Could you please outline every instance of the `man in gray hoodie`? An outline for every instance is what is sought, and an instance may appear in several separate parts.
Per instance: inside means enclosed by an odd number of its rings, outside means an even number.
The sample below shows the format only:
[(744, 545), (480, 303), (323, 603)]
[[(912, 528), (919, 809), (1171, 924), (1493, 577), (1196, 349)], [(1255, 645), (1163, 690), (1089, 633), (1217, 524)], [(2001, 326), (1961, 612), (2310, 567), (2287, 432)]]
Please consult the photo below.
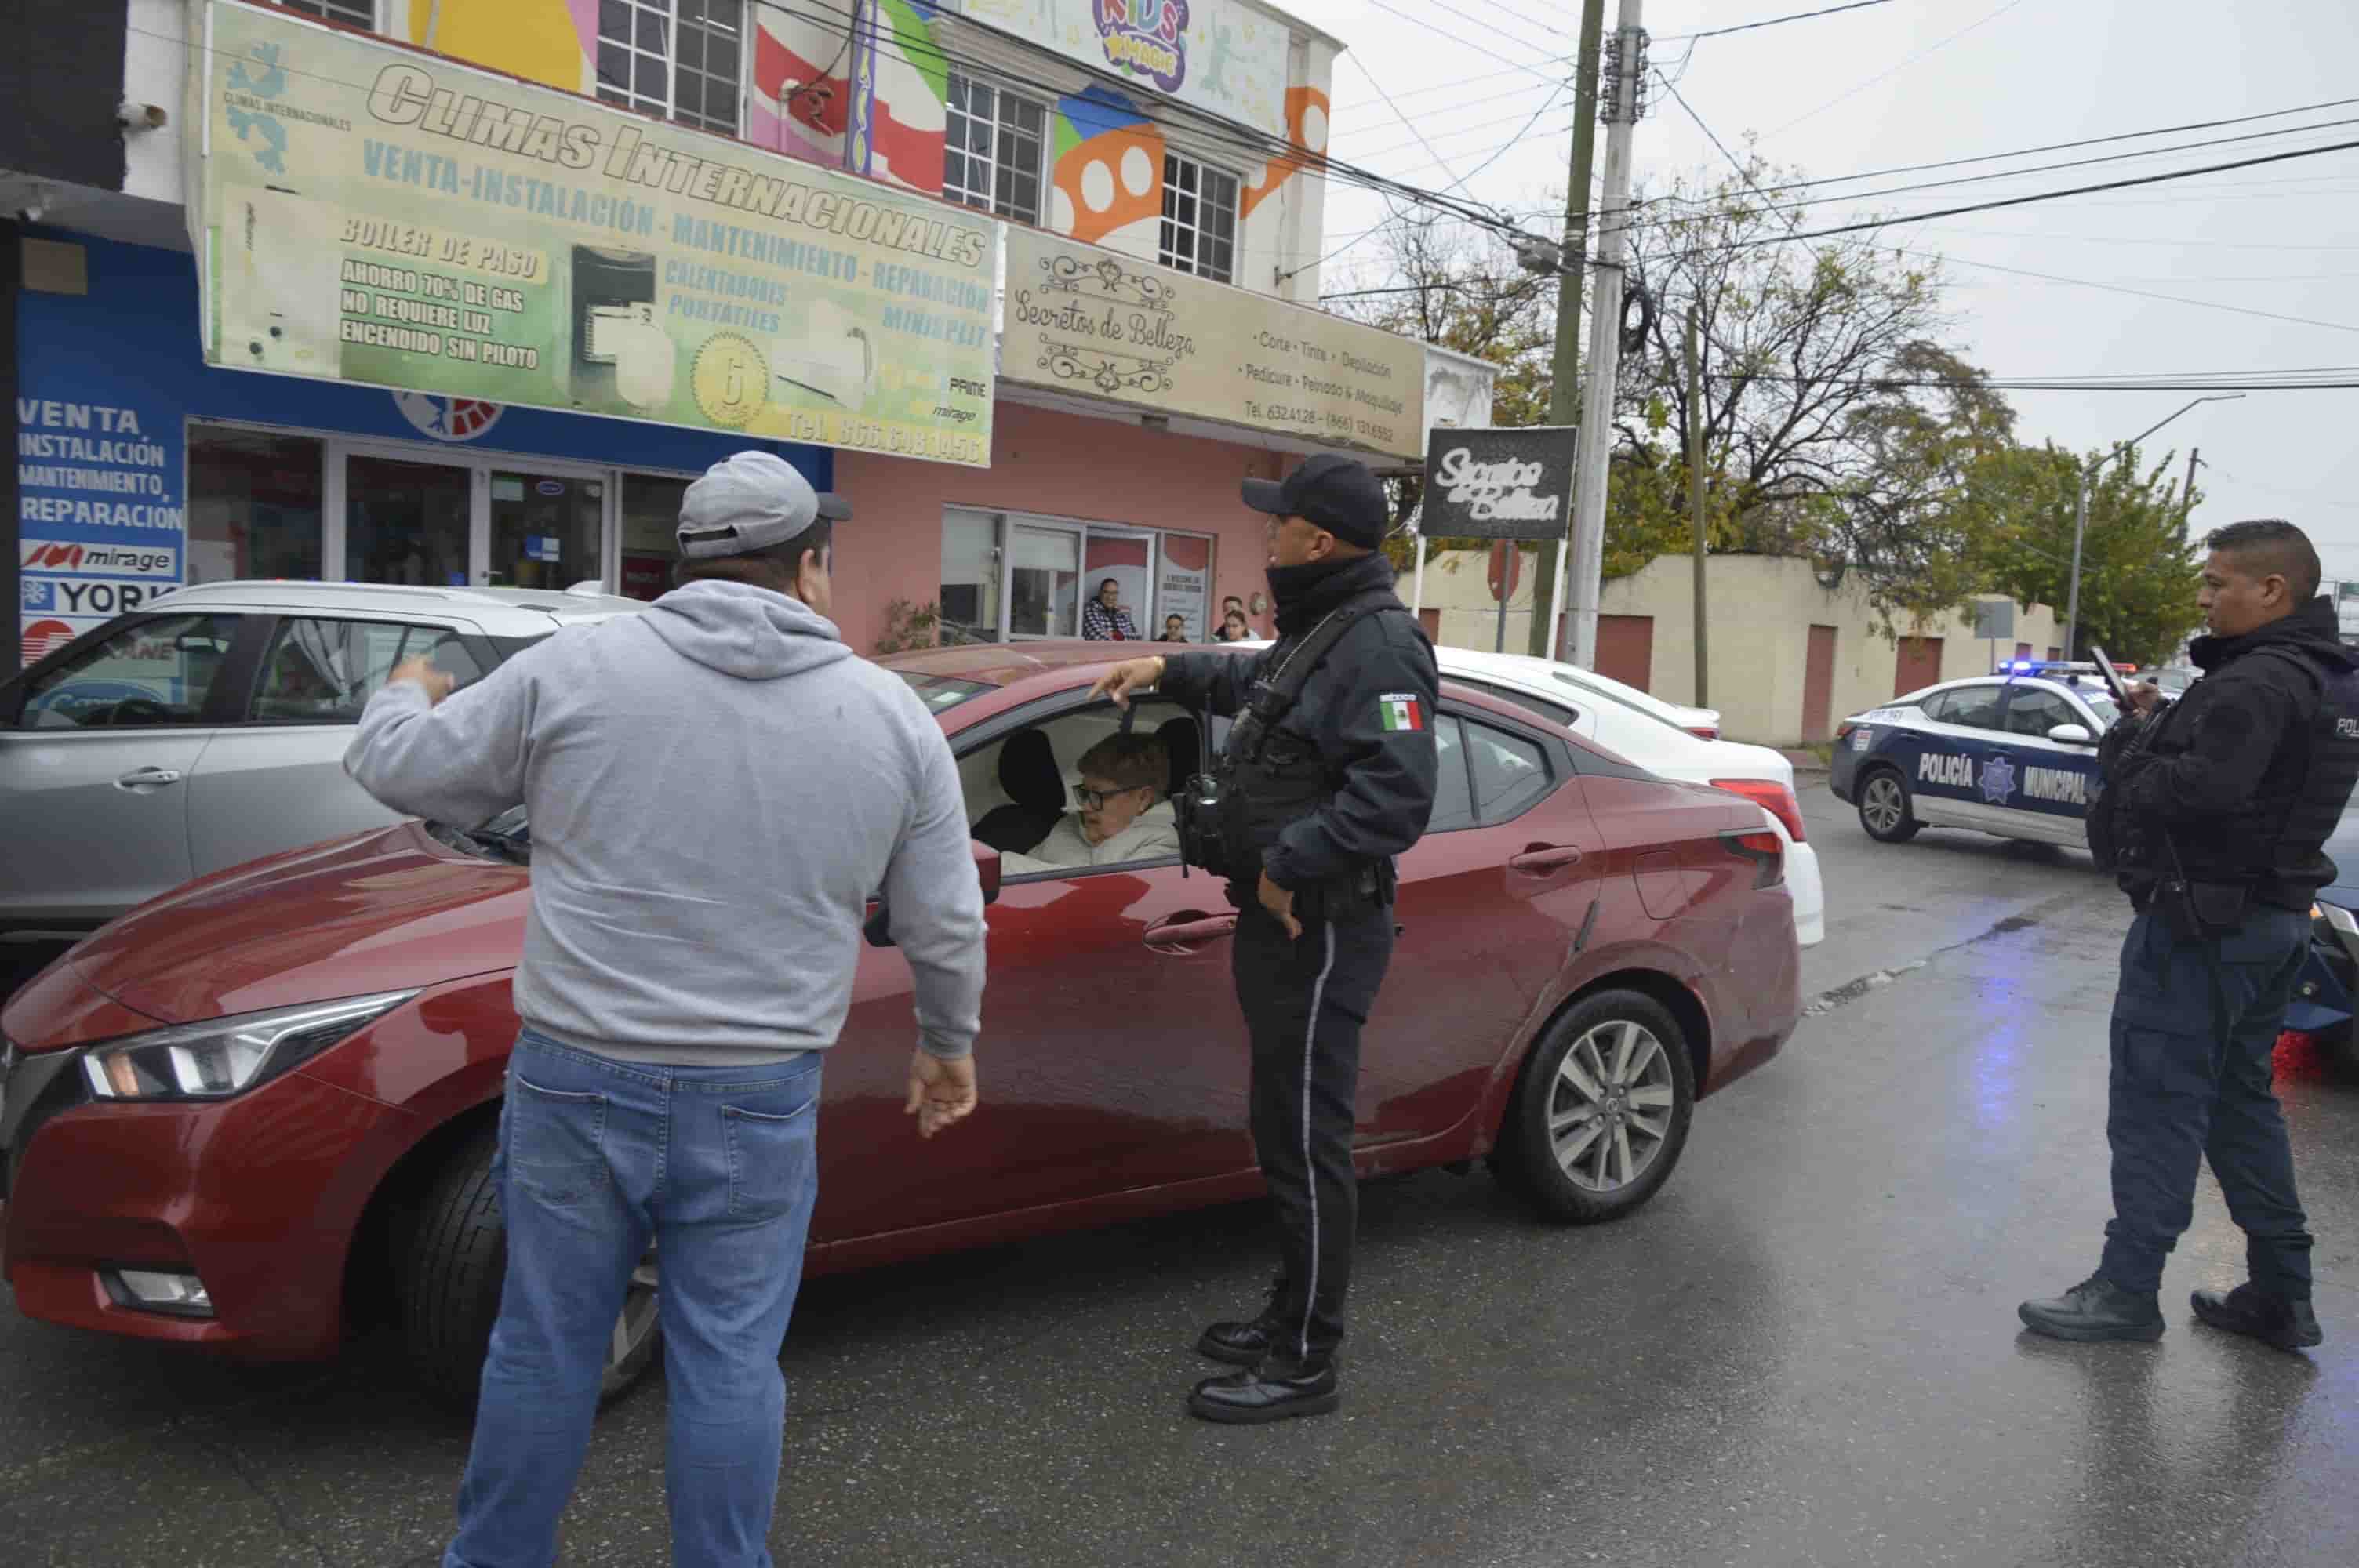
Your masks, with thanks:
[(667, 1476), (676, 1564), (766, 1568), (783, 1438), (784, 1381), (777, 1358), (798, 1286), (815, 1192), (815, 1125), (822, 1053), (835, 1042), (850, 1004), (865, 903), (882, 889), (897, 942), (915, 975), (919, 1034), (906, 1106), (927, 1138), (967, 1116), (977, 1101), (973, 1061), (984, 968), (983, 907), (955, 763), (934, 719), (900, 678), (852, 654), (829, 620), (832, 525), (850, 513), (775, 455), (745, 451), (689, 487), (679, 524), (679, 586), (639, 614), (557, 633), (461, 693), (423, 660), (406, 663), (364, 711), (345, 767), (367, 791), (395, 809), (470, 827), (522, 803), (529, 811), (532, 902), (513, 993), (524, 1025), (509, 1067), (497, 1162), (508, 1261), (448, 1568), (550, 1564), (560, 1515), (583, 1461), (611, 1336), (633, 1271), (656, 1242), (669, 1403)]

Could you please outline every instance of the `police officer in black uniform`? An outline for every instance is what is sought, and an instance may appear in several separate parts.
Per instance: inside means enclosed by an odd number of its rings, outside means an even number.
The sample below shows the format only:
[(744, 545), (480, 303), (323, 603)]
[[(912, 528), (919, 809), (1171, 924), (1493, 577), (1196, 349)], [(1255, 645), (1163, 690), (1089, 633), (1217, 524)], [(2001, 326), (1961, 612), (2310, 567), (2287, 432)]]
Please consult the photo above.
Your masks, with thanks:
[(2211, 534), (2200, 599), (2211, 630), (2190, 650), (2205, 676), (2168, 707), (2150, 685), (2132, 693), (2138, 709), (2109, 731), (2100, 753), (2104, 784), (2089, 816), (2091, 845), (2137, 910), (2125, 942), (2112, 1022), (2108, 1131), (2114, 1209), (2097, 1273), (2060, 1298), (2023, 1303), (2018, 1315), (2033, 1330), (2067, 1340), (2158, 1339), (2165, 1327), (2157, 1299), (2165, 1260), (2190, 1222), (2199, 1162), (2207, 1157), (2247, 1245), (2249, 1280), (2229, 1292), (2194, 1292), (2192, 1308), (2202, 1322), (2292, 1351), (2322, 1339), (2311, 1305), (2310, 1235), (2298, 1198), (2288, 1133), (2272, 1086), (2273, 1047), (2309, 945), (2312, 895), (2337, 874), (2322, 851), (2359, 780), (2359, 657), (2342, 644), (2333, 603), (2317, 594), (2321, 567), (2309, 539), (2289, 522), (2261, 520), (2237, 523)]
[(1278, 643), (1259, 654), (1198, 653), (1128, 661), (1097, 683), (1120, 704), (1143, 687), (1235, 719), (1217, 773), (1218, 869), (1240, 914), (1233, 950), (1234, 976), (1251, 1039), (1251, 1135), (1270, 1191), (1280, 1239), (1281, 1267), (1265, 1308), (1253, 1319), (1212, 1324), (1198, 1341), (1201, 1352), (1243, 1369), (1199, 1384), (1189, 1409), (1208, 1421), (1255, 1422), (1330, 1412), (1341, 1403), (1333, 1355), (1342, 1337), (1357, 1209), (1352, 1152), (1360, 1034), (1387, 967), (1394, 937), (1392, 859), (1419, 839), (1430, 816), (1438, 771), (1431, 719), (1439, 679), (1430, 642), (1395, 593), (1391, 565), (1377, 552), (1389, 515), (1382, 482), (1361, 463), (1327, 453), (1310, 459), (1283, 482), (1245, 481), (1245, 503), (1268, 515), (1268, 578), (1277, 611)]

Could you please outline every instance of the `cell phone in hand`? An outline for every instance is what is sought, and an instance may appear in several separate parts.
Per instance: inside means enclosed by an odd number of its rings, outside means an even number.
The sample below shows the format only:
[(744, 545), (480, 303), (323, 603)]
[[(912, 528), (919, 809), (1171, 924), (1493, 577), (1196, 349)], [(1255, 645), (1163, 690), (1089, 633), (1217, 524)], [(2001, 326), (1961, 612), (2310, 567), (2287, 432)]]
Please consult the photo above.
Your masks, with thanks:
[(2099, 674), (2108, 687), (2117, 706), (2125, 712), (2136, 710), (2126, 686), (2105, 650), (2101, 646), (2093, 646), (2092, 651), (2097, 664)]

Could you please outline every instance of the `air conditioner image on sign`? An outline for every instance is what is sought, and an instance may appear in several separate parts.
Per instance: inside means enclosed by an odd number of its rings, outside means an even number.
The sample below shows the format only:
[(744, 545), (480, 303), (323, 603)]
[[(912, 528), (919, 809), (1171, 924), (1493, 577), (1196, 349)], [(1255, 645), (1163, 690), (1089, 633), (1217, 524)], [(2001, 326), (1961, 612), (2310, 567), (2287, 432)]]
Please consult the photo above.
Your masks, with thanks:
[(785, 387), (814, 395), (851, 410), (861, 407), (874, 388), (877, 357), (867, 333), (849, 313), (821, 299), (809, 305), (804, 332), (799, 337), (773, 339), (767, 348), (774, 379)]
[(656, 258), (652, 254), (577, 245), (571, 249), (572, 319), (575, 328), (571, 395), (578, 405), (612, 407), (620, 403), (640, 412), (657, 409), (669, 403), (673, 394), (678, 350), (656, 319)]
[(239, 195), (229, 204), (223, 241), (220, 362), (260, 370), (323, 376), (337, 376), (341, 361), (340, 223), (336, 212), (291, 191), (272, 189)]

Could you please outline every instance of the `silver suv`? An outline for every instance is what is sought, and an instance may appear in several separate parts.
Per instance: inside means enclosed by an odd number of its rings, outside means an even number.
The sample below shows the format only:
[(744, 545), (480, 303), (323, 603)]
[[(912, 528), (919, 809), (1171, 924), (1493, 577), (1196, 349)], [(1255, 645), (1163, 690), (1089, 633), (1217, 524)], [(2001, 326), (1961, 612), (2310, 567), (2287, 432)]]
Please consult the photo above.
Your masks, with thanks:
[(49, 655), (0, 687), (0, 815), (8, 839), (0, 871), (0, 929), (82, 928), (107, 920), (184, 881), (265, 855), (377, 826), (394, 818), (343, 774), (341, 761), (362, 708), (402, 659), (424, 654), (464, 685), (563, 625), (599, 621), (644, 608), (587, 584), (567, 590), (402, 587), (294, 581), (208, 583), (165, 593)]

